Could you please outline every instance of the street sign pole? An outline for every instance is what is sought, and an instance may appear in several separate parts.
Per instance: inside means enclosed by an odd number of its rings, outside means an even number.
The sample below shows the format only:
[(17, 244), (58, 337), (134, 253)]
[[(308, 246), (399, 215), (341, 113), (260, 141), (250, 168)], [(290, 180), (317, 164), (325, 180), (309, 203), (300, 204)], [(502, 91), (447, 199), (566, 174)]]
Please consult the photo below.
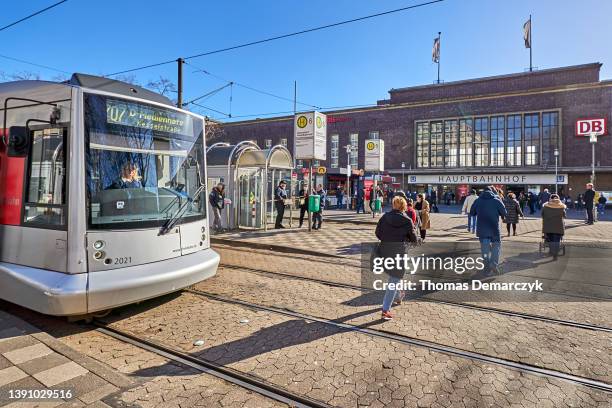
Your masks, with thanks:
[(350, 208), (351, 197), (350, 192), (350, 188), (351, 166), (350, 161), (351, 149), (351, 145), (348, 145), (344, 147), (346, 147), (347, 155), (347, 174), (346, 191), (347, 203), (346, 207), (348, 211)]
[[(314, 194), (314, 190), (312, 186), (312, 170), (313, 172), (312, 164), (312, 160), (310, 160), (309, 163), (309, 167), (308, 188), (309, 196)], [(307, 205), (308, 227), (308, 232), (312, 231), (312, 222), (309, 203), (308, 201), (306, 204)]]
[(592, 167), (591, 178), (591, 182), (594, 186), (595, 182), (595, 146), (597, 142), (597, 133), (591, 133), (590, 136), (590, 142), (592, 146)]

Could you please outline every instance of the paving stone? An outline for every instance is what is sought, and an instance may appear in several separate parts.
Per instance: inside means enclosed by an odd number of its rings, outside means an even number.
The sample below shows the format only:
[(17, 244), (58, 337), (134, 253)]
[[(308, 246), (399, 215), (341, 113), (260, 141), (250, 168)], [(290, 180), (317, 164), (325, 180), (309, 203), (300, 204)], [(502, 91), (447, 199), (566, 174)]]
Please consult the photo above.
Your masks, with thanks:
[(53, 351), (45, 345), (40, 343), (34, 345), (18, 349), (3, 353), (4, 357), (6, 358), (14, 364), (20, 364), (31, 360), (49, 355), (53, 353)]
[(11, 366), (0, 371), (0, 387), (15, 381), (19, 380), (28, 376), (24, 371), (15, 366)]
[(56, 353), (52, 353), (45, 356), (33, 359), (29, 361), (19, 364), (19, 367), (24, 371), (30, 375), (32, 375), (40, 372), (71, 361), (62, 355)]
[(23, 335), (19, 337), (13, 337), (6, 339), (0, 343), (0, 355), (18, 349), (39, 344), (34, 338), (28, 335)]
[(79, 376), (87, 374), (89, 371), (74, 362), (70, 361), (70, 362), (52, 368), (33, 375), (33, 377), (48, 387), (51, 387)]

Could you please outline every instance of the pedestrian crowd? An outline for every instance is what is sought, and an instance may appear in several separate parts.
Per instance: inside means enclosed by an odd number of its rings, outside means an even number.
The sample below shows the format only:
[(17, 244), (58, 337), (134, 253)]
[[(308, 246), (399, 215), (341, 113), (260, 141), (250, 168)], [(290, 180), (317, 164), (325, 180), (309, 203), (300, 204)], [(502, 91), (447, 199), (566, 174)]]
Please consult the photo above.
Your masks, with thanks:
[[(462, 212), (467, 215), (467, 231), (477, 235), (480, 245), (480, 252), (484, 262), (483, 276), (487, 277), (493, 274), (501, 274), (500, 260), (502, 247), (500, 221), (505, 224), (508, 236), (517, 234), (517, 225), (524, 216), (525, 204), (529, 204), (529, 210), (536, 207), (535, 197), (537, 197), (537, 204), (541, 209), (543, 239), (549, 251), (547, 256), (552, 256), (553, 262), (558, 259), (563, 236), (565, 231), (564, 222), (567, 206), (558, 194), (551, 193), (545, 188), (539, 196), (532, 193), (527, 195), (510, 192), (506, 195), (494, 186), (485, 186), (479, 195), (475, 189), (463, 198)], [(417, 194), (415, 203), (405, 192), (399, 191), (394, 193), (391, 210), (383, 215), (377, 223), (375, 234), (380, 242), (375, 251), (377, 257), (393, 258), (406, 253), (413, 244), (422, 244), (426, 237), (426, 230), (431, 228), (430, 211), (431, 206), (423, 194)], [(388, 283), (382, 303), (382, 319), (389, 320), (393, 318), (390, 307), (401, 304), (405, 295), (404, 291), (396, 289), (396, 284), (402, 280), (406, 271), (395, 266), (384, 269), (388, 276)], [(593, 224), (593, 211), (595, 203), (605, 205), (605, 198), (595, 201), (596, 193), (592, 184), (588, 183), (583, 200), (587, 215), (587, 224)]]

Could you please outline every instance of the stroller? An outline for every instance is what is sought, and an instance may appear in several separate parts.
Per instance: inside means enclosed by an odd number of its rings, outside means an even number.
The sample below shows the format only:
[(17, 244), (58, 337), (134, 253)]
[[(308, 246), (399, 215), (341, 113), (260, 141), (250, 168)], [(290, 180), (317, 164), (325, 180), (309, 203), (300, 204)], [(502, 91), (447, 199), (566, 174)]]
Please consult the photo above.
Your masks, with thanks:
[[(542, 237), (542, 239), (539, 244), (539, 253), (542, 254), (547, 250), (550, 250), (550, 242), (547, 237), (543, 232)], [(564, 256), (566, 252), (566, 250), (565, 245), (563, 239), (563, 235), (559, 243), (559, 251), (558, 255), (560, 256)]]

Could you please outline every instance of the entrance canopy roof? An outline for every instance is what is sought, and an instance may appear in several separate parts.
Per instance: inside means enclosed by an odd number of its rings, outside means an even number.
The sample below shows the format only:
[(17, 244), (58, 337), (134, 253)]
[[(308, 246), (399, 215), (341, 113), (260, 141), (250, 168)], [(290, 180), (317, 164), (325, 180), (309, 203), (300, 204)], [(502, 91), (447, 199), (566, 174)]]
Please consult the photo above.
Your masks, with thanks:
[(246, 144), (244, 145), (213, 145), (207, 151), (207, 166), (229, 166), (227, 165), (242, 167), (256, 167), (276, 169), (293, 169), (293, 162), (291, 154), (284, 146), (278, 145), (271, 148), (262, 150), (253, 144)]

